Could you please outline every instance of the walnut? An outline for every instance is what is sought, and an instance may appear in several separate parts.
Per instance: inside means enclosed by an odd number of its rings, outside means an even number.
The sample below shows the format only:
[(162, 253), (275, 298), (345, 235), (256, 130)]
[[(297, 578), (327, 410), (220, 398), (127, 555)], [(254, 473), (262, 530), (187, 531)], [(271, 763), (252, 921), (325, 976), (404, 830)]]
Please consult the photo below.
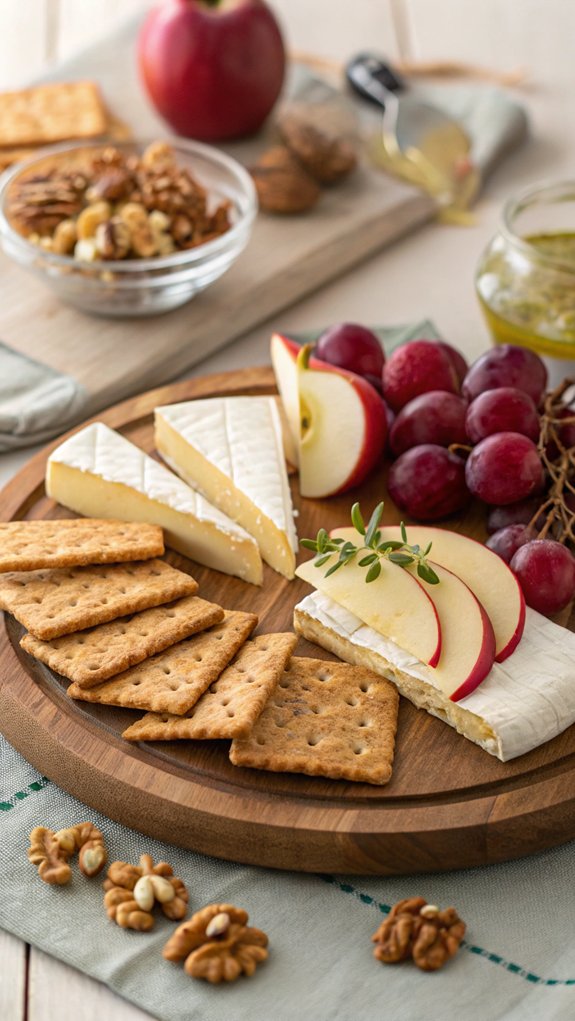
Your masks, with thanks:
[(278, 122), (278, 127), (284, 142), (312, 177), (322, 184), (329, 185), (337, 183), (349, 175), (357, 166), (357, 156), (354, 148), (346, 139), (330, 136), (298, 115), (285, 112)]
[(68, 862), (69, 858), (79, 850), (79, 866), (84, 875), (90, 877), (97, 875), (105, 865), (107, 858), (102, 832), (90, 823), (84, 823), (55, 832), (44, 827), (37, 827), (30, 833), (30, 847), (28, 851), (28, 859), (38, 866), (39, 877), (49, 884), (64, 885), (68, 883), (71, 877), (71, 870)]
[(91, 877), (100, 873), (107, 861), (107, 853), (105, 847), (103, 835), (99, 829), (89, 822), (77, 825), (73, 827), (55, 832), (54, 838), (62, 849), (73, 855), (79, 849), (79, 867), (85, 876)]
[(31, 863), (37, 865), (40, 878), (45, 882), (52, 885), (65, 885), (71, 880), (71, 870), (67, 862), (69, 856), (54, 839), (55, 835), (53, 830), (39, 826), (34, 828), (30, 834), (30, 847), (28, 851), (28, 857)]
[(245, 926), (249, 915), (243, 910), (227, 904), (213, 904), (199, 911), (178, 927), (164, 948), (163, 955), (167, 960), (176, 962), (184, 960), (185, 971), (193, 978), (204, 979), (211, 983), (235, 981), (242, 973), (251, 976), (258, 965), (268, 958), (268, 938), (261, 930)]
[(126, 257), (130, 249), (132, 241), (130, 231), (120, 216), (115, 216), (108, 220), (98, 225), (96, 229), (95, 240), (98, 251), (102, 258), (108, 260), (119, 260)]
[(373, 956), (384, 963), (395, 963), (411, 957), (421, 970), (430, 971), (438, 970), (457, 952), (467, 928), (453, 907), (440, 911), (435, 905), (429, 905), (422, 897), (413, 897), (401, 901), (394, 905), (389, 915), (371, 938), (376, 944)]
[(291, 214), (305, 212), (316, 204), (320, 196), (320, 187), (286, 146), (275, 146), (264, 153), (251, 169), (261, 209), (272, 213)]
[(165, 916), (172, 920), (179, 920), (185, 917), (187, 909), (188, 893), (182, 880), (173, 876), (173, 870), (167, 863), (161, 862), (154, 866), (152, 857), (146, 853), (140, 856), (140, 864), (136, 866), (120, 861), (111, 864), (103, 885), (105, 891), (104, 902), (108, 916), (121, 927), (142, 931), (148, 931), (154, 926), (154, 918), (152, 912), (155, 902), (159, 903)]

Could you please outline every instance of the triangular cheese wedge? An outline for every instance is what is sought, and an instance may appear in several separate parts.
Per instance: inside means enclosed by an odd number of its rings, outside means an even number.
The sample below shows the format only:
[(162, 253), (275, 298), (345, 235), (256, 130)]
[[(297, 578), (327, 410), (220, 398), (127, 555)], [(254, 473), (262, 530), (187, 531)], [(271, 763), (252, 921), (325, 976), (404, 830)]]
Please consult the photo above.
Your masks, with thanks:
[(50, 456), (47, 467), (46, 488), (48, 496), (78, 513), (90, 517), (154, 523), (164, 528), (166, 544), (199, 563), (256, 584), (262, 584), (262, 564), (257, 544), (244, 530), (163, 466), (112, 429), (101, 423), (93, 423), (65, 441)]
[(289, 578), (294, 577), (297, 542), (289, 485), (284, 458), (281, 426), (274, 397), (233, 397), (189, 401), (157, 408), (155, 414), (155, 445), (168, 464), (191, 486), (196, 489), (255, 538), (264, 560), (280, 573)]

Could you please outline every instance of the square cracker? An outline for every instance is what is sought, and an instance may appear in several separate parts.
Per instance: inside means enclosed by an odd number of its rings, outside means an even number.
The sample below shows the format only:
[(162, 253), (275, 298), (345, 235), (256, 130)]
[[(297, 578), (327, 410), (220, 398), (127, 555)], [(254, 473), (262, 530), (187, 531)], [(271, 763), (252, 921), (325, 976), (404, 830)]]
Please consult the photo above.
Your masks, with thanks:
[(28, 571), (46, 568), (76, 566), (144, 560), (160, 556), (164, 553), (163, 531), (159, 526), (141, 523), (79, 518), (74, 519), (0, 522), (0, 572), (17, 571)]
[(238, 611), (225, 611), (223, 620), (211, 628), (175, 645), (141, 664), (94, 688), (84, 690), (74, 683), (68, 689), (68, 695), (75, 699), (105, 704), (184, 715), (219, 676), (255, 627), (258, 619), (255, 615)]
[(149, 713), (126, 730), (122, 736), (129, 740), (228, 739), (247, 735), (276, 687), (297, 642), (297, 637), (291, 633), (261, 635), (246, 642), (232, 662), (185, 716)]
[(182, 599), (82, 631), (56, 638), (51, 642), (43, 642), (28, 634), (21, 639), (20, 645), (27, 652), (84, 689), (93, 687), (194, 634), (214, 625), (224, 618), (222, 607), (194, 596), (187, 596)]
[(116, 565), (50, 569), (28, 572), (16, 572), (0, 575), (0, 609), (7, 611), (23, 624), (33, 636), (46, 641), (185, 596), (195, 594), (198, 588), (197, 582), (190, 576), (157, 559)]
[(234, 740), (231, 745), (230, 760), (237, 765), (282, 772), (294, 772), (384, 785), (391, 777), (399, 699), (397, 691), (391, 682), (364, 668), (319, 660), (294, 657), (248, 737)]
[(43, 144), (75, 138), (89, 138), (104, 134), (107, 128), (107, 116), (98, 87), (93, 81), (76, 81), (64, 83), (51, 83), (14, 91), (0, 93), (0, 137), (3, 147)]

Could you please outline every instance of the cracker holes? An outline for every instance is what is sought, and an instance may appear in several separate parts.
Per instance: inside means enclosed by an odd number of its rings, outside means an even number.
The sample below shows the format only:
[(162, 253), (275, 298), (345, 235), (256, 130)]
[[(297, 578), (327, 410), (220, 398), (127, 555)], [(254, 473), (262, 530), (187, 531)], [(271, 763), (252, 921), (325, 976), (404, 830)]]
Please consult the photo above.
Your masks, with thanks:
[(165, 667), (161, 669), (163, 669), (163, 673), (166, 675), (170, 675), (171, 673), (171, 668), (167, 667)]
[(227, 712), (227, 717), (232, 718), (235, 716), (235, 712), (233, 710), (229, 710), (229, 708)]
[(332, 676), (327, 670), (319, 670), (316, 675), (317, 679), (323, 682), (331, 680)]
[(352, 750), (355, 755), (359, 755), (363, 754), (366, 750), (365, 746), (357, 744), (355, 745), (354, 745)]
[(195, 662), (202, 662), (203, 658), (203, 656), (201, 655), (196, 655), (194, 658)]
[(359, 699), (357, 699), (357, 698), (353, 696), (345, 700), (347, 705), (352, 707), (356, 707), (359, 703)]
[(258, 736), (256, 739), (256, 743), (261, 746), (265, 745), (265, 738), (261, 737), (263, 736)]
[(366, 728), (372, 726), (371, 720), (361, 719), (358, 725), (361, 728)]
[(313, 735), (307, 738), (307, 742), (308, 746), (313, 747), (314, 747), (320, 743), (321, 739), (321, 737), (316, 735)]

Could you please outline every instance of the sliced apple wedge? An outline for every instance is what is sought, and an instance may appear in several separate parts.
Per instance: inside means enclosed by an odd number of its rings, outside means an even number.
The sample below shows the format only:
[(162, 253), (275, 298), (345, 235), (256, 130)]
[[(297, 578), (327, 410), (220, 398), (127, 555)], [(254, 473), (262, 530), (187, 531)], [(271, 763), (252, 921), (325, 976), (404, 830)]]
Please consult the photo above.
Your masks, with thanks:
[[(493, 666), (495, 654), (495, 637), (491, 622), (485, 610), (471, 590), (459, 577), (435, 562), (428, 562), (439, 577), (439, 583), (430, 587), (430, 594), (439, 617), (442, 640), (441, 656), (434, 670), (434, 679), (437, 685), (453, 702), (470, 694), (485, 678)], [(404, 568), (410, 574), (416, 571), (416, 566)]]
[(372, 469), (382, 455), (387, 431), (387, 421), (382, 400), (374, 388), (361, 377), (308, 356), (309, 350), (282, 336), (276, 334), (271, 341), (271, 354), (278, 387), (291, 431), (297, 443), (301, 494), (306, 497), (326, 497), (346, 490), (360, 483)]
[(324, 574), (338, 557), (335, 553), (332, 558), (320, 567), (315, 567), (313, 559), (305, 562), (296, 569), (295, 574), (348, 610), (365, 623), (423, 662), (435, 667), (440, 660), (442, 648), (442, 636), (439, 618), (433, 601), (426, 589), (413, 574), (399, 566), (388, 561), (383, 562), (380, 577), (368, 584), (365, 580), (365, 570), (351, 562), (327, 578)]
[[(423, 548), (432, 543), (430, 555), (434, 561), (457, 575), (471, 590), (483, 606), (491, 621), (495, 635), (496, 649), (495, 660), (502, 663), (514, 650), (522, 637), (525, 624), (525, 603), (522, 591), (516, 578), (504, 561), (481, 543), (462, 534), (432, 526), (409, 525), (407, 530), (409, 543), (419, 545)], [(360, 537), (353, 527), (333, 530), (332, 535), (357, 543)], [(401, 540), (400, 526), (386, 526), (381, 528), (382, 540)]]

